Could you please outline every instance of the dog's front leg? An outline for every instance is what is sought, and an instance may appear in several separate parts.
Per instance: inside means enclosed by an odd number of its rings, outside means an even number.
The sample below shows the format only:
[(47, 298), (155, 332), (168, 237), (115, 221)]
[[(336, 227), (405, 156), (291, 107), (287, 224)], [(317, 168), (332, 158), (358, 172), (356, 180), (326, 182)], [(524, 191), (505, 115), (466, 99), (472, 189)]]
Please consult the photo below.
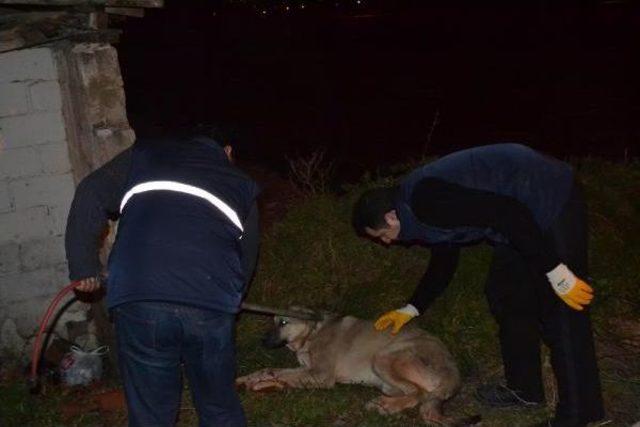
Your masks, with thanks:
[(240, 377), (236, 378), (236, 385), (245, 387), (249, 390), (256, 391), (267, 388), (282, 388), (282, 386), (278, 386), (275, 380), (273, 373), (274, 370), (270, 368), (266, 368), (254, 372), (250, 374)]
[(305, 367), (300, 368), (280, 369), (274, 369), (268, 368), (257, 371), (251, 374), (237, 379), (235, 383), (239, 386), (245, 386), (247, 390), (254, 391), (259, 391), (281, 389), (286, 387), (297, 388), (330, 388), (336, 383), (334, 378), (319, 371)]
[(332, 388), (335, 384), (335, 377), (322, 371), (311, 369), (313, 368), (300, 367), (302, 368), (282, 369), (274, 370), (273, 373), (274, 378), (279, 382), (289, 387), (296, 388)]

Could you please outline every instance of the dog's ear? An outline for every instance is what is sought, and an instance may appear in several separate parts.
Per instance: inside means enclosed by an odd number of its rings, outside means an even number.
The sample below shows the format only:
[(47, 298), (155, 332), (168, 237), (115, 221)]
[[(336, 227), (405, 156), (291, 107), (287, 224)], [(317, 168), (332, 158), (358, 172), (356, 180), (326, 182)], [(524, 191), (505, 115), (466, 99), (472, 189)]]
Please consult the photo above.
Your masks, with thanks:
[(320, 321), (324, 317), (320, 315), (317, 311), (303, 306), (292, 305), (286, 310), (290, 313), (290, 317), (300, 319), (298, 320), (313, 321)]
[(307, 307), (295, 305), (291, 305), (290, 307), (289, 305), (289, 310), (296, 312), (301, 313), (312, 315), (318, 314), (316, 312), (316, 311)]

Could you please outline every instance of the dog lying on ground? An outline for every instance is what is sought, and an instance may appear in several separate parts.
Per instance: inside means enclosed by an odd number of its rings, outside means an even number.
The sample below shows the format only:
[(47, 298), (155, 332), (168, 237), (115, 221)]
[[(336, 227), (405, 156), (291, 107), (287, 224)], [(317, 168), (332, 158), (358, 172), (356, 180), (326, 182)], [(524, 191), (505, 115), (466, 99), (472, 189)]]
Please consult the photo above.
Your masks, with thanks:
[(331, 388), (337, 383), (370, 385), (379, 388), (383, 394), (369, 402), (366, 407), (382, 414), (393, 414), (419, 405), (419, 411), (423, 420), (428, 423), (448, 424), (452, 421), (443, 416), (442, 404), (456, 393), (460, 386), (460, 375), (453, 357), (439, 339), (412, 325), (405, 326), (396, 336), (387, 331), (377, 332), (372, 322), (349, 316), (342, 317), (326, 314), (316, 321), (276, 316), (274, 329), (263, 339), (265, 346), (273, 348), (285, 345), (296, 354), (301, 367), (289, 369), (263, 369), (237, 379), (236, 383), (251, 391), (288, 388)]

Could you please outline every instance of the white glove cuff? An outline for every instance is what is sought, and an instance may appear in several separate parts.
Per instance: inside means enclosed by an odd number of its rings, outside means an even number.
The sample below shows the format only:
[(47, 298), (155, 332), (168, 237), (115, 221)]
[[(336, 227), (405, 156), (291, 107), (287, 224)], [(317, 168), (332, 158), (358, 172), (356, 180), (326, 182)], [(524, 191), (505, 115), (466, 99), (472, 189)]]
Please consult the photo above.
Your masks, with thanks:
[(561, 295), (565, 295), (572, 289), (575, 284), (577, 280), (575, 275), (571, 271), (565, 264), (561, 263), (552, 270), (546, 274), (548, 279), (557, 294)]
[(401, 308), (396, 310), (396, 311), (412, 316), (410, 317), (415, 317), (419, 315), (420, 314), (416, 307), (411, 304), (407, 304), (407, 305)]

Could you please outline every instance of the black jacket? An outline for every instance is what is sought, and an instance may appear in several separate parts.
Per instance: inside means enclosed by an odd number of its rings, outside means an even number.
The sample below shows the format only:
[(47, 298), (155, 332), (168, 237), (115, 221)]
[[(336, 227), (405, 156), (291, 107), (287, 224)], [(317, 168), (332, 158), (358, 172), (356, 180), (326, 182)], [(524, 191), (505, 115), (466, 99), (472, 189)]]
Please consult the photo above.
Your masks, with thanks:
[(110, 307), (131, 301), (156, 300), (182, 303), (230, 312), (237, 311), (241, 297), (254, 271), (258, 246), (258, 215), (255, 200), (257, 193), (255, 183), (228, 162), (221, 148), (212, 140), (200, 138), (187, 141), (137, 141), (133, 149), (126, 150), (82, 181), (78, 187), (70, 212), (67, 226), (66, 245), (71, 280), (97, 275), (100, 269), (97, 251), (108, 219), (119, 219), (119, 207), (125, 192), (138, 182), (153, 178), (180, 181), (203, 188), (224, 200), (238, 212), (245, 229), (242, 239), (238, 239), (239, 233), (224, 215), (206, 201), (195, 196), (169, 191), (153, 191), (132, 196), (120, 219), (117, 238), (109, 260), (108, 303)]
[(448, 284), (456, 270), (460, 247), (485, 241), (495, 245), (508, 245), (516, 249), (533, 270), (542, 275), (561, 263), (552, 242), (545, 238), (545, 233), (558, 216), (569, 197), (574, 181), (574, 173), (569, 165), (541, 154), (527, 147), (517, 144), (496, 144), (464, 150), (451, 154), (415, 170), (403, 180), (396, 207), (401, 226), (399, 240), (408, 241), (415, 240), (430, 247), (432, 254), (428, 269), (409, 302), (422, 313)]

